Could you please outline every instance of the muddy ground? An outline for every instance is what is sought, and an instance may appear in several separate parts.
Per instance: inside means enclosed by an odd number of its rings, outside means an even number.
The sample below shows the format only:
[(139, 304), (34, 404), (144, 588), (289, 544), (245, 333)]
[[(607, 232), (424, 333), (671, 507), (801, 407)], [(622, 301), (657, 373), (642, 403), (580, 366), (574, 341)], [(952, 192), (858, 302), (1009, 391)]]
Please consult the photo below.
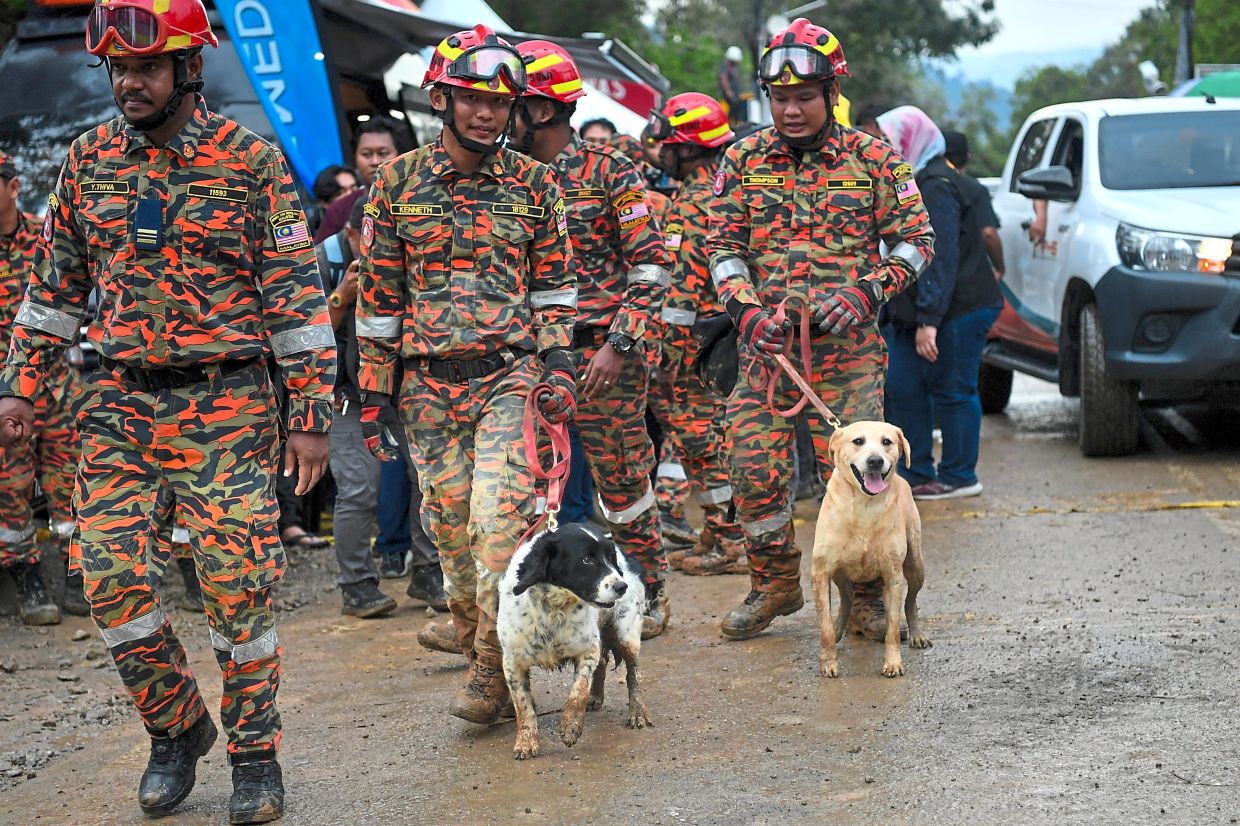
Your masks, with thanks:
[[(634, 732), (623, 728), (623, 675), (610, 678), (606, 707), (589, 715), (584, 736), (571, 750), (558, 741), (556, 714), (542, 715), (542, 756), (531, 762), (512, 761), (513, 724), (481, 729), (446, 715), (446, 703), (465, 673), (454, 657), (420, 650), (413, 636), (427, 620), (426, 609), (406, 599), (400, 581), (383, 584), (403, 604), (388, 620), (364, 621), (340, 616), (331, 551), (299, 552), (280, 594), (286, 670), (281, 692), (288, 824), (443, 822), (725, 824), (1215, 824), (1240, 819), (1240, 734), (1236, 651), (1240, 646), (1240, 449), (1234, 411), (1218, 413), (1191, 406), (1147, 410), (1143, 451), (1125, 460), (1084, 460), (1075, 446), (1075, 406), (1041, 384), (1022, 381), (1008, 414), (986, 419), (981, 474), (987, 491), (977, 499), (922, 504), (928, 577), (920, 605), (933, 649), (905, 652), (906, 677), (883, 678), (880, 645), (852, 637), (843, 644), (840, 680), (818, 677), (813, 604), (749, 642), (724, 643), (717, 621), (747, 590), (743, 577), (700, 579), (672, 576), (672, 631), (642, 648), (647, 696), (656, 728)], [(90, 621), (72, 618), (54, 629), (27, 629), (7, 615), (0, 618), (0, 823), (126, 824), (141, 820), (133, 795), (148, 747)], [(225, 823), (230, 781), (222, 744), (200, 764), (198, 786), (169, 824)], [(207, 697), (218, 701), (218, 675), (201, 618), (179, 609), (173, 617)], [(556, 710), (567, 690), (567, 673), (538, 673), (534, 683), (539, 709)], [(798, 504), (798, 539), (809, 550), (816, 503)]]

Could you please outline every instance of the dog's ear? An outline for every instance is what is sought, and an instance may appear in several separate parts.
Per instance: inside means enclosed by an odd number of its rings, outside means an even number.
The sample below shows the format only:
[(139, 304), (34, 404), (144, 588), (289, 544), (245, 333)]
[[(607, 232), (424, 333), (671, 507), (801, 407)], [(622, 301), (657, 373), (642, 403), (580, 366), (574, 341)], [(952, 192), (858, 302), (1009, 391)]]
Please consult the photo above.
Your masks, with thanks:
[(904, 458), (906, 468), (911, 468), (911, 450), (910, 445), (901, 428), (895, 427), (896, 432), (901, 450)]
[(538, 538), (529, 552), (521, 562), (517, 572), (517, 580), (513, 589), (513, 595), (520, 595), (534, 585), (546, 581), (549, 563), (551, 556), (556, 550), (556, 540), (552, 532), (547, 532)]
[(836, 428), (833, 432), (829, 440), (828, 451), (831, 462), (833, 466), (838, 466), (837, 453), (843, 441), (843, 428)]

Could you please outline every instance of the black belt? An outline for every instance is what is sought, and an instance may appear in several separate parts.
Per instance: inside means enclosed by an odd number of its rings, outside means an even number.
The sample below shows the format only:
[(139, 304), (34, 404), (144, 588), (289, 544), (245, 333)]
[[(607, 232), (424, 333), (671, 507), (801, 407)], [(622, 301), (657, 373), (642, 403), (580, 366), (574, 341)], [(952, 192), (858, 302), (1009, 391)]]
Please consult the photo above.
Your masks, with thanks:
[(460, 383), (473, 379), (481, 378), (491, 374), (504, 367), (507, 362), (503, 350), (472, 359), (446, 359), (426, 358), (414, 360), (423, 371), (440, 380)]
[(258, 359), (231, 359), (199, 366), (144, 368), (102, 357), (100, 362), (104, 368), (115, 372), (128, 382), (136, 385), (146, 393), (183, 387), (207, 381), (216, 373), (221, 376), (231, 375), (258, 363)]
[(579, 349), (601, 347), (605, 339), (607, 332), (605, 328), (597, 327), (582, 327), (574, 329), (572, 339), (572, 349)]

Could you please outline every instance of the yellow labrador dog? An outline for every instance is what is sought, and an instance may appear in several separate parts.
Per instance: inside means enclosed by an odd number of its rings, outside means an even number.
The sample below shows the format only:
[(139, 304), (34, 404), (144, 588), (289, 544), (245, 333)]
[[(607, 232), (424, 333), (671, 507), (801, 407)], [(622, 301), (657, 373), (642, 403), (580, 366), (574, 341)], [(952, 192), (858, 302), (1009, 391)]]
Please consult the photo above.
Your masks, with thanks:
[[(836, 431), (828, 444), (834, 467), (817, 523), (812, 561), (812, 578), (820, 629), (819, 668), (823, 677), (838, 677), (837, 641), (842, 637), (851, 607), (853, 583), (883, 579), (883, 600), (887, 617), (883, 674), (890, 678), (905, 674), (900, 651), (900, 618), (906, 615), (910, 648), (927, 648), (932, 644), (920, 631), (916, 598), (924, 580), (920, 518), (908, 483), (894, 471), (902, 453), (909, 464), (909, 445), (900, 428), (880, 421), (859, 421)], [(840, 596), (839, 612), (833, 618), (830, 611), (830, 584), (834, 581)]]

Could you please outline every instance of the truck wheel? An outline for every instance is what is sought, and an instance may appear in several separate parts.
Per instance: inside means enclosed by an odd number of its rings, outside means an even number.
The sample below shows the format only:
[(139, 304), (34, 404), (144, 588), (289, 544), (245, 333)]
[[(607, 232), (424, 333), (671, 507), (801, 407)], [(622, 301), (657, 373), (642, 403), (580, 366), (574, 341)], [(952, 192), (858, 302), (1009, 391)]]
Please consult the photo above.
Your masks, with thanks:
[(995, 414), (1002, 413), (1010, 399), (1013, 380), (1013, 371), (982, 362), (979, 370), (978, 383), (978, 390), (983, 414)]
[(1137, 382), (1112, 380), (1106, 373), (1104, 340), (1096, 306), (1089, 303), (1080, 309), (1080, 391), (1079, 444), (1083, 455), (1091, 457), (1128, 455), (1135, 452), (1138, 446), (1140, 417)]

